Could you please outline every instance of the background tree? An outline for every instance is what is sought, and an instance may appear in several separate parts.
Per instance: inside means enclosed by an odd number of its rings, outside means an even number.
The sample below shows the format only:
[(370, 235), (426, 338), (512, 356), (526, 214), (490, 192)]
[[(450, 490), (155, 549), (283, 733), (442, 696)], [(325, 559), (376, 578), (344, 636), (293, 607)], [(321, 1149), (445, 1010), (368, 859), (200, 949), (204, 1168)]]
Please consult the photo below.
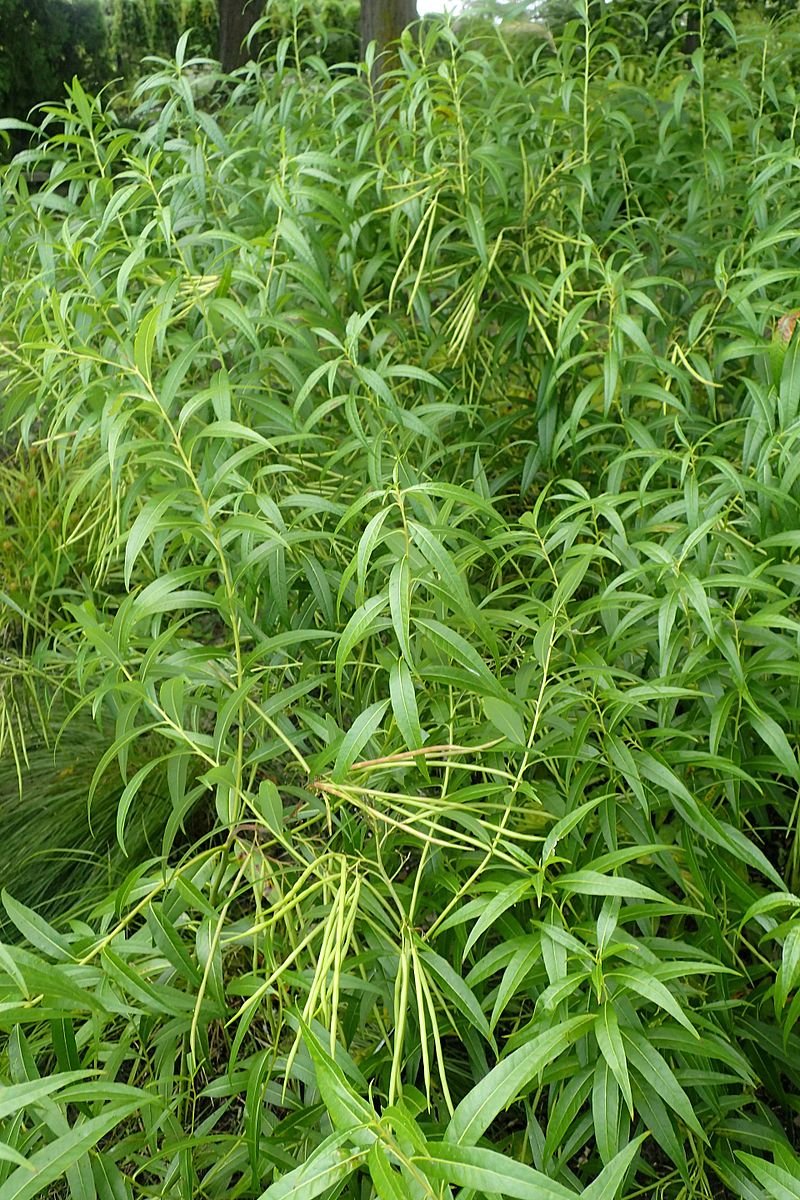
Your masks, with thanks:
[[(418, 19), (416, 0), (362, 0), (360, 8), (360, 36), (362, 57), (373, 40), (377, 44), (378, 54), (384, 54), (388, 46), (397, 41), (405, 28)], [(219, 0), (219, 56), (224, 70), (229, 71), (243, 64), (248, 56), (245, 40), (264, 10), (263, 0)], [(276, 16), (279, 20), (285, 13), (277, 12)], [(594, 4), (603, 0), (592, 0)]]
[[(63, 100), (64, 86), (76, 75), (85, 87), (94, 90), (113, 80), (131, 80), (141, 74), (143, 57), (149, 55), (172, 56), (182, 30), (192, 28), (192, 48), (200, 54), (214, 53), (217, 45), (217, 0), (0, 0), (0, 117), (38, 122), (42, 116), (35, 106)], [(26, 140), (20, 132), (13, 139), (13, 149), (20, 149)], [(0, 159), (7, 153), (0, 144)]]
[[(218, 56), (225, 71), (231, 71), (258, 53), (272, 54), (282, 38), (295, 34), (307, 48), (311, 38), (316, 52), (328, 63), (354, 60), (358, 54), (359, 30), (359, 0), (268, 0), (218, 0), (219, 18)], [(247, 46), (247, 39), (257, 22), (258, 28), (254, 35), (256, 45)], [(415, 14), (415, 0), (411, 0), (411, 6)]]
[(379, 54), (385, 52), (387, 46), (398, 39), (406, 27), (417, 20), (416, 0), (361, 0), (361, 39), (362, 57), (371, 42), (376, 41)]
[(101, 84), (104, 66), (105, 34), (103, 15), (98, 4), (93, 0), (0, 0), (0, 116), (27, 117), (31, 108), (43, 100), (59, 100), (63, 93), (63, 82), (76, 74), (92, 85)]
[(245, 42), (250, 31), (263, 10), (263, 4), (256, 0), (219, 0), (219, 56), (223, 69), (229, 72), (242, 65), (249, 58)]

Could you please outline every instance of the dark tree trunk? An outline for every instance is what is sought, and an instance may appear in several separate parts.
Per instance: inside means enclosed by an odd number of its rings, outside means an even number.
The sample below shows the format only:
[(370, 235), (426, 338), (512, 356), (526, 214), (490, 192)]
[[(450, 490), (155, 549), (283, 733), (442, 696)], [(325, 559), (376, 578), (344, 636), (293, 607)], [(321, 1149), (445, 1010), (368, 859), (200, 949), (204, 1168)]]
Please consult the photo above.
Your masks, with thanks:
[(416, 0), (361, 0), (361, 51), (363, 57), (370, 42), (375, 41), (379, 55), (384, 54), (388, 46), (399, 38), (405, 28), (417, 20)]
[(687, 58), (691, 58), (692, 54), (700, 47), (700, 23), (701, 17), (699, 4), (699, 0), (696, 5), (688, 10), (687, 18), (686, 32), (683, 41), (682, 47), (683, 53)]
[(227, 73), (247, 62), (248, 56), (244, 42), (253, 25), (260, 14), (263, 5), (253, 0), (219, 0), (219, 57), (223, 68)]

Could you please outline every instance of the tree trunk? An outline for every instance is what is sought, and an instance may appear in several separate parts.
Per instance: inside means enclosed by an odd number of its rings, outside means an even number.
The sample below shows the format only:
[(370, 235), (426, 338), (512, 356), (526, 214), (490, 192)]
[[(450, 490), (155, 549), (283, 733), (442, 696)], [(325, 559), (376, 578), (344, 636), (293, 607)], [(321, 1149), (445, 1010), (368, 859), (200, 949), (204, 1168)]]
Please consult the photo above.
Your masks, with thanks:
[(219, 0), (219, 57), (224, 71), (229, 72), (242, 65), (249, 59), (244, 42), (253, 25), (259, 16), (263, 6), (254, 0)]
[(687, 59), (690, 59), (694, 52), (700, 45), (700, 25), (701, 17), (699, 4), (699, 0), (695, 7), (690, 8), (687, 14), (687, 19), (686, 32), (683, 41), (682, 47), (683, 53)]
[[(377, 44), (377, 55), (384, 55), (389, 45), (399, 39), (404, 29), (417, 20), (416, 0), (361, 0), (361, 52), (363, 57), (369, 44), (374, 40)], [(387, 64), (383, 62), (384, 69)]]

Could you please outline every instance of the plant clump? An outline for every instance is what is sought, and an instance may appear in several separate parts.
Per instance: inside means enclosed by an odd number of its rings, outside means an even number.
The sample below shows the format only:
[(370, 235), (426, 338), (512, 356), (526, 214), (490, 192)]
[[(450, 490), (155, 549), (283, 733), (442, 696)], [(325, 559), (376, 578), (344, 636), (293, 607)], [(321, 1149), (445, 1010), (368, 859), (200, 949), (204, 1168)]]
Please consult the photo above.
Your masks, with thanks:
[[(50, 105), (43, 137), (4, 168), (0, 204), (0, 372), (2, 376), (0, 627), (0, 833), (34, 841), (49, 824), (65, 862), (82, 855), (86, 896), (48, 886), (21, 894), (12, 862), (3, 872), (5, 925), (0, 955), (0, 1196), (138, 1197), (384, 1200), (781, 1198), (798, 1196), (800, 670), (800, 366), (794, 64), (800, 31), (792, 21), (754, 28), (704, 10), (691, 60), (674, 38), (652, 59), (624, 55), (584, 10), (554, 39), (506, 39), (502, 23), (429, 22), (402, 40), (394, 70), (377, 86), (367, 65), (330, 67), (295, 34), (229, 80), (180, 41), (175, 59), (157, 62), (121, 106), (74, 83), (63, 106)], [(42, 739), (90, 746), (68, 798), (60, 766), (47, 778)]]

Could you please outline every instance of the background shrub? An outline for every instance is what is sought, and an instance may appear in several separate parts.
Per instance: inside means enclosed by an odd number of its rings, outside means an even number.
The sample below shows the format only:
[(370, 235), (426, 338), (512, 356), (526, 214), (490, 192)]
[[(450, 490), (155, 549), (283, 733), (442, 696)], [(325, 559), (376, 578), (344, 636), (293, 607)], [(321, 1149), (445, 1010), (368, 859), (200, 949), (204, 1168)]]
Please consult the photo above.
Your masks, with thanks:
[[(199, 53), (216, 55), (218, 23), (216, 0), (0, 0), (0, 116), (26, 120), (36, 105), (62, 98), (64, 85), (76, 76), (88, 87), (95, 90), (111, 80), (129, 80), (138, 76), (145, 55), (171, 56), (183, 30), (191, 30), (192, 45)], [(313, 48), (326, 62), (351, 61), (358, 55), (358, 0), (322, 0), (321, 4), (292, 0), (272, 0), (266, 7), (255, 49), (270, 55), (289, 32), (298, 37), (309, 53)]]
[(35, 104), (57, 98), (63, 93), (63, 83), (76, 75), (94, 88), (106, 79), (107, 29), (100, 0), (3, 0), (0, 24), (0, 115), (24, 119)]

